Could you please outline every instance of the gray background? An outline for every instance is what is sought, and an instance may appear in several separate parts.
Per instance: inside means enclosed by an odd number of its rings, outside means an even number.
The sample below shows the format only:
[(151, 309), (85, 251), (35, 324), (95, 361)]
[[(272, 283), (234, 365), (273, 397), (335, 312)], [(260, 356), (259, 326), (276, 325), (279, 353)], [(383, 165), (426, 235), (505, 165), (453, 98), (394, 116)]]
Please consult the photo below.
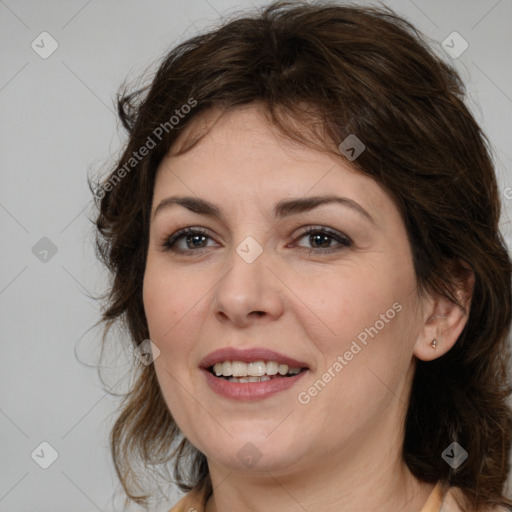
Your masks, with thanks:
[[(116, 402), (103, 389), (93, 366), (98, 354), (99, 330), (90, 329), (98, 319), (99, 307), (88, 295), (104, 291), (108, 276), (96, 261), (93, 250), (92, 208), (86, 178), (112, 164), (125, 136), (117, 123), (113, 101), (118, 87), (126, 77), (134, 78), (158, 60), (168, 47), (213, 24), (235, 10), (264, 2), (241, 0), (139, 1), (59, 1), (0, 0), (1, 65), (0, 70), (0, 221), (3, 238), (0, 269), (0, 303), (2, 347), (0, 366), (0, 511), (120, 511), (118, 486), (109, 457), (107, 434)], [(385, 2), (433, 39), (438, 52), (456, 63), (468, 88), (470, 107), (492, 141), (504, 205), (503, 231), (510, 246), (511, 236), (510, 219), (512, 188), (512, 67), (509, 62), (512, 51), (512, 0), (394, 0)], [(470, 44), (467, 50), (455, 61), (446, 55), (440, 43), (455, 30)], [(45, 471), (30, 456), (43, 440), (49, 443), (60, 455)], [(44, 60), (30, 45), (45, 30), (59, 43), (56, 51)], [(168, 504), (162, 504), (158, 510), (167, 510), (180, 495), (172, 489)], [(58, 252), (45, 254), (48, 241), (39, 242), (44, 236), (51, 240)], [(121, 376), (128, 366), (126, 357), (117, 361)], [(49, 451), (39, 448), (39, 461), (49, 460)]]

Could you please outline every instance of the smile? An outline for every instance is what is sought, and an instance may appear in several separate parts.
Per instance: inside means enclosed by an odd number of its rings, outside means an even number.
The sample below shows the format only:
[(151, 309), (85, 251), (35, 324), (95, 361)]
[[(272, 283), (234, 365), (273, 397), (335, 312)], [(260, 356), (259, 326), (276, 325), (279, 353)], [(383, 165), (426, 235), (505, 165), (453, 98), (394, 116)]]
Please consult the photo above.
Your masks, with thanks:
[(285, 364), (281, 364), (276, 361), (256, 361), (247, 363), (240, 361), (225, 361), (217, 363), (209, 368), (209, 369), (215, 376), (231, 382), (247, 383), (252, 382), (260, 382), (286, 376), (291, 376), (299, 374), (304, 369), (299, 367), (291, 368)]
[(205, 377), (207, 386), (216, 394), (222, 397), (239, 401), (250, 401), (263, 399), (292, 387), (310, 371), (309, 365), (305, 362), (264, 347), (245, 348), (233, 347), (225, 347), (210, 353), (199, 363), (199, 368)]

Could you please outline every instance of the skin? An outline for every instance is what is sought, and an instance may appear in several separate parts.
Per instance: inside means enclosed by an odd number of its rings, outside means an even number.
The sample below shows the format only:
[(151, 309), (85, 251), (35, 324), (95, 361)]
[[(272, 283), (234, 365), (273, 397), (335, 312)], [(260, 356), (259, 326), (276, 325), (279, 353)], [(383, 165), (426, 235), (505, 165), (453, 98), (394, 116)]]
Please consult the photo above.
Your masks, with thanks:
[[(214, 127), (193, 149), (177, 157), (172, 151), (158, 168), (154, 191), (153, 212), (162, 200), (173, 195), (197, 196), (215, 203), (225, 216), (223, 221), (192, 212), (179, 204), (162, 210), (151, 219), (147, 264), (144, 277), (143, 298), (151, 339), (161, 351), (154, 366), (166, 403), (183, 434), (207, 457), (214, 489), (206, 511), (340, 511), (419, 512), (434, 486), (416, 480), (401, 460), (402, 430), (416, 359), (431, 360), (450, 350), (463, 328), (468, 315), (448, 301), (431, 297), (420, 299), (405, 227), (392, 199), (376, 182), (352, 168), (348, 160), (301, 146), (280, 136), (257, 104), (231, 111), (218, 120), (211, 111), (185, 131), (180, 141), (202, 126)], [(308, 363), (309, 371), (296, 386), (260, 401), (242, 402), (220, 397), (210, 389), (198, 365), (212, 351), (226, 346), (270, 348)], [(396, 302), (402, 307), (356, 355), (306, 404), (298, 402), (298, 393), (306, 391), (343, 355), (363, 330), (374, 325)], [(280, 200), (333, 193), (354, 200), (372, 216), (374, 223), (351, 208), (336, 204), (321, 205), (312, 211), (275, 220), (271, 215), (274, 204)], [(186, 254), (162, 250), (162, 245), (171, 234), (188, 225), (208, 229), (208, 237), (194, 243), (183, 237), (176, 243)], [(329, 236), (324, 243), (302, 232), (307, 226), (326, 227), (350, 238), (354, 244), (347, 248)], [(252, 236), (264, 251), (253, 263), (247, 263), (235, 250), (247, 236)], [(236, 454), (250, 441), (262, 456), (250, 469)], [(439, 341), (435, 351), (430, 344), (434, 337)]]

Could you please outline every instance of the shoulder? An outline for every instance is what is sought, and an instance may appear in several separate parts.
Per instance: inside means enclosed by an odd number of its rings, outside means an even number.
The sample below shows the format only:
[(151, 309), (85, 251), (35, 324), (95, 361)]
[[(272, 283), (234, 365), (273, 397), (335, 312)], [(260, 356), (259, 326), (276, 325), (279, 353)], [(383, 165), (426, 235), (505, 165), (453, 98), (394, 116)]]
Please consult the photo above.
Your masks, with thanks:
[(204, 512), (205, 507), (197, 492), (191, 491), (180, 499), (179, 502), (168, 512)]
[(193, 489), (179, 500), (169, 512), (205, 512), (205, 505), (211, 491), (211, 486), (209, 478), (206, 477)]
[[(442, 512), (465, 512), (461, 505), (463, 502), (463, 495), (461, 489), (454, 487), (447, 487), (439, 482), (436, 486), (431, 495), (421, 512), (429, 512), (434, 510)], [(205, 512), (205, 505), (208, 492), (208, 488), (204, 486), (198, 486), (180, 499), (179, 502), (168, 512)], [(512, 512), (512, 509), (508, 509), (500, 506), (496, 506), (484, 512)], [(442, 502), (440, 510), (438, 507), (440, 501)]]
[[(460, 488), (454, 487), (448, 488), (444, 497), (443, 506), (440, 512), (466, 512), (462, 507), (463, 499), (463, 494)], [(481, 512), (511, 512), (512, 510), (501, 506), (494, 506), (491, 508), (489, 508)]]

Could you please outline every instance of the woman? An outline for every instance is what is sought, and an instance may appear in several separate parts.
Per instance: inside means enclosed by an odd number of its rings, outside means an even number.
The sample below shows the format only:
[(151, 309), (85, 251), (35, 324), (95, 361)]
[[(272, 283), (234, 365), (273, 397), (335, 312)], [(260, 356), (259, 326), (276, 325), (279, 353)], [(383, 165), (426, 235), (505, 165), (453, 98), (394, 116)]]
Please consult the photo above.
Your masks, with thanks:
[(143, 505), (150, 498), (140, 481), (151, 471), (165, 472), (174, 461), (173, 479), (187, 494), (171, 511), (345, 511), (368, 510), (414, 512), (503, 511), (512, 506), (503, 489), (508, 475), (512, 417), (506, 398), (510, 395), (506, 338), (511, 324), (511, 263), (498, 228), (500, 204), (495, 175), (484, 135), (463, 102), (463, 86), (454, 70), (435, 56), (412, 26), (388, 9), (286, 2), (271, 5), (257, 15), (235, 19), (170, 51), (149, 86), (119, 99), (119, 112), (130, 137), (118, 164), (96, 192), (100, 210), (97, 222), (99, 255), (114, 274), (104, 322), (125, 321), (135, 348), (137, 377), (111, 434), (112, 450), (119, 477), (129, 498)]

